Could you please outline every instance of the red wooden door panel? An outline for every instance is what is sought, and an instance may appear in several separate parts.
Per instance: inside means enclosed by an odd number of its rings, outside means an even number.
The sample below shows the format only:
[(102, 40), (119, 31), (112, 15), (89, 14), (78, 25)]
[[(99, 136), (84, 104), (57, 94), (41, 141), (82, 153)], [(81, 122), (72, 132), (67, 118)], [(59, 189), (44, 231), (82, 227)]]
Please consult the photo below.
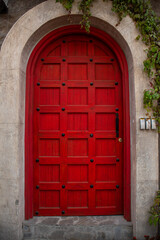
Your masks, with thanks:
[(116, 132), (116, 118), (119, 119), (119, 136), (122, 136), (122, 99), (121, 76), (118, 63), (115, 56), (111, 50), (101, 42), (95, 38), (88, 36), (78, 35), (76, 36), (66, 36), (53, 42), (48, 48), (44, 49), (39, 60), (35, 71), (34, 104), (34, 209), (34, 213), (41, 216), (68, 215), (108, 215), (123, 214), (123, 174), (122, 170), (123, 164), (122, 143), (118, 141), (118, 135)]

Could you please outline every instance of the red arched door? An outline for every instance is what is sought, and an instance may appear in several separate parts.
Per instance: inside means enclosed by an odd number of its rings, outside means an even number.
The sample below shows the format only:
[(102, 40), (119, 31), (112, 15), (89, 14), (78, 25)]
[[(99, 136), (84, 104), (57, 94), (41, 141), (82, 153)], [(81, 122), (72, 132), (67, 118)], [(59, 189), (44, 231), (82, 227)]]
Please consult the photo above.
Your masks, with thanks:
[(104, 43), (93, 37), (85, 35), (76, 35), (65, 36), (54, 41), (42, 51), (34, 72), (34, 123), (33, 127), (34, 141), (33, 147), (34, 155), (34, 166), (33, 170), (34, 182), (34, 214), (40, 216), (51, 215), (110, 215), (123, 214), (123, 163), (122, 148), (123, 144), (119, 137), (122, 137), (122, 98), (121, 75), (119, 65), (115, 55)]

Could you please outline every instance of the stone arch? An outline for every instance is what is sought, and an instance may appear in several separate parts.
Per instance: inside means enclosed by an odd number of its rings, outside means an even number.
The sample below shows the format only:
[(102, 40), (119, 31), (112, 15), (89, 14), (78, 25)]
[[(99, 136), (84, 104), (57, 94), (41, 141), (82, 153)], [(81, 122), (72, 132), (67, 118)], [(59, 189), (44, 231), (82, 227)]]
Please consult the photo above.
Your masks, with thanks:
[[(79, 24), (81, 16), (78, 14), (78, 10), (74, 4), (72, 14), (72, 23), (68, 22), (68, 17), (66, 12), (61, 5), (54, 0), (50, 0), (40, 4), (27, 12), (17, 21), (8, 34), (1, 48), (0, 61), (0, 72), (2, 81), (1, 90), (1, 107), (3, 114), (0, 119), (6, 132), (8, 128), (7, 123), (11, 126), (10, 135), (15, 136), (14, 140), (11, 136), (9, 143), (16, 151), (12, 149), (8, 151), (3, 150), (3, 157), (7, 159), (8, 153), (12, 155), (13, 162), (11, 163), (16, 167), (8, 166), (4, 173), (8, 170), (16, 187), (14, 192), (11, 186), (8, 190), (13, 193), (13, 199), (19, 199), (20, 204), (19, 207), (20, 210), (18, 216), (14, 217), (17, 224), (22, 222), (24, 218), (24, 142), (25, 116), (25, 86), (27, 62), (32, 51), (38, 42), (49, 32), (59, 27), (74, 24)], [(140, 115), (144, 113), (142, 102), (143, 89), (147, 88), (146, 77), (143, 73), (143, 61), (145, 57), (144, 49), (146, 48), (144, 44), (135, 40), (138, 33), (132, 20), (127, 16), (116, 28), (115, 26), (118, 20), (116, 15), (111, 10), (111, 2), (98, 4), (98, 0), (92, 9), (91, 25), (96, 28), (100, 29), (109, 34), (119, 45), (123, 51), (126, 57), (128, 65), (129, 74), (130, 107), (131, 143), (132, 147), (131, 152), (132, 207), (132, 219), (134, 227), (134, 232), (140, 234), (141, 231), (137, 219), (137, 214), (138, 210), (141, 206), (137, 206), (136, 185), (138, 181), (144, 184), (144, 181), (136, 175), (137, 169), (142, 175), (140, 168), (138, 168), (136, 155), (141, 158), (145, 159), (145, 154), (135, 145), (140, 139), (136, 139), (136, 132), (140, 133), (136, 124)], [(150, 175), (149, 179), (153, 180), (150, 189), (157, 189), (158, 169), (156, 161), (156, 156), (152, 160), (154, 165), (153, 174), (157, 176), (156, 180)], [(158, 152), (158, 137), (150, 133), (148, 135), (155, 146), (153, 150)], [(144, 222), (146, 213), (142, 216), (140, 221)], [(146, 147), (149, 147), (149, 143), (146, 142)], [(144, 141), (143, 136), (140, 136)], [(20, 227), (18, 232), (21, 232)]]

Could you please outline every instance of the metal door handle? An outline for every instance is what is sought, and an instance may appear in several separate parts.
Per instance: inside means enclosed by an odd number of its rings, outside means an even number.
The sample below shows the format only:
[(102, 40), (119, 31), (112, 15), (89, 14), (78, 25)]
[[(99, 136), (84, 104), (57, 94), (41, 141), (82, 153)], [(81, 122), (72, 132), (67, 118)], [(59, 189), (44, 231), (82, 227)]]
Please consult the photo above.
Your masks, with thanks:
[(119, 115), (120, 114), (116, 113), (116, 137), (119, 137)]

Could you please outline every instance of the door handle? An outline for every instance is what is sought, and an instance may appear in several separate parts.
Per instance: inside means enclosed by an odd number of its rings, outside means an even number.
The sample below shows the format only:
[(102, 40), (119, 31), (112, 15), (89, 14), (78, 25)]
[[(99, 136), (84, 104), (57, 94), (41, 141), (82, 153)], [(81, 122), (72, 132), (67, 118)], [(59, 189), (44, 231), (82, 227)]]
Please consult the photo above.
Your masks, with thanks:
[(120, 114), (116, 113), (116, 137), (119, 137), (119, 115)]

